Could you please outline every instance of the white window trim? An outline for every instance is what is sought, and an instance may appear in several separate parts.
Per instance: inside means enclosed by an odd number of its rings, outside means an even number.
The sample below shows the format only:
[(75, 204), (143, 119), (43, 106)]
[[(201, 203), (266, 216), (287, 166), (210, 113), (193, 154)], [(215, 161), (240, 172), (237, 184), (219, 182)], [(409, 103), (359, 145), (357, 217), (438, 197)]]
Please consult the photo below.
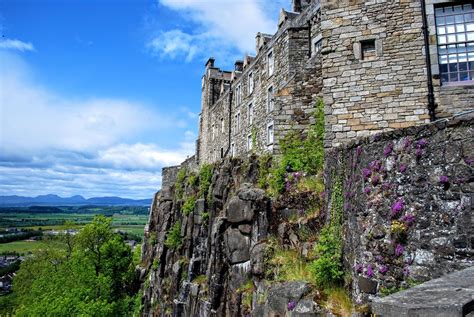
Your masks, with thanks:
[(248, 123), (250, 127), (253, 124), (254, 120), (254, 107), (253, 102), (248, 104)]
[[(275, 58), (273, 50), (270, 50), (267, 54), (267, 63), (268, 77), (270, 77), (274, 74), (275, 66)], [(270, 56), (271, 58), (272, 63), (270, 63)], [(271, 68), (270, 66), (271, 64)]]
[(248, 93), (249, 95), (253, 93), (254, 89), (254, 81), (253, 72), (249, 72), (248, 77)]
[(253, 145), (252, 134), (250, 134), (252, 133), (248, 134), (247, 139), (247, 150), (250, 151), (253, 149)]
[[(274, 100), (275, 102), (274, 94), (274, 90), (273, 85), (267, 88), (267, 112), (269, 113), (273, 111), (275, 107), (275, 105)], [(272, 91), (271, 97), (270, 94), (270, 88)], [(272, 106), (270, 109), (270, 105)]]
[[(275, 129), (274, 122), (272, 121), (267, 124), (267, 146), (272, 146), (274, 144), (275, 140), (274, 135), (275, 137)], [(272, 127), (272, 139), (270, 143), (269, 132), (269, 128)]]

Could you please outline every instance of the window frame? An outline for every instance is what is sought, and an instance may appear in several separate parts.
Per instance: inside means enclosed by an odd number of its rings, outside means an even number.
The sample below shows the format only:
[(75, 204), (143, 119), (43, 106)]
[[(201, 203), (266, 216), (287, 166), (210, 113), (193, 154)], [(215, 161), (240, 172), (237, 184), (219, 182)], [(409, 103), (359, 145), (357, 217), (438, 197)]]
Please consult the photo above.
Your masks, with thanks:
[(255, 87), (254, 86), (254, 81), (253, 72), (251, 72), (253, 71), (249, 72), (248, 77), (248, 95), (251, 95), (253, 92)]
[(273, 76), (275, 67), (275, 58), (273, 50), (270, 50), (267, 54), (267, 65), (268, 77), (269, 77)]
[(253, 102), (252, 102), (248, 104), (248, 125), (251, 126), (254, 122), (254, 109)]
[[(275, 102), (274, 94), (274, 90), (273, 85), (272, 85), (267, 88), (267, 113), (271, 113), (275, 109), (275, 105), (274, 100)], [(271, 90), (271, 95), (270, 93)]]
[[(474, 85), (474, 5), (467, 3), (462, 3), (456, 4), (450, 3), (441, 4), (434, 7), (434, 16), (436, 35), (436, 51), (440, 82), (441, 86), (457, 86)], [(462, 80), (463, 76), (467, 76), (468, 80)], [(464, 36), (463, 40), (460, 36), (460, 35)]]
[[(274, 143), (275, 142), (274, 137), (275, 130), (274, 129), (274, 122), (272, 121), (267, 124), (267, 146), (272, 146)], [(270, 129), (271, 131), (271, 141), (270, 138)]]

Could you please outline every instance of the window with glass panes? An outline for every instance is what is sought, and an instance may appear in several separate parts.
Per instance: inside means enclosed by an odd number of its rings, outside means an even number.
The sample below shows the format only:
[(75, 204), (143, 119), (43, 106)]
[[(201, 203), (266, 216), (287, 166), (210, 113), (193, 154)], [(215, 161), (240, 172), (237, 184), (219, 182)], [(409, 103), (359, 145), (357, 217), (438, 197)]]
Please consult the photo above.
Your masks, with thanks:
[(474, 80), (474, 10), (472, 4), (461, 4), (452, 6), (444, 6), (435, 9), (440, 73), (442, 84)]

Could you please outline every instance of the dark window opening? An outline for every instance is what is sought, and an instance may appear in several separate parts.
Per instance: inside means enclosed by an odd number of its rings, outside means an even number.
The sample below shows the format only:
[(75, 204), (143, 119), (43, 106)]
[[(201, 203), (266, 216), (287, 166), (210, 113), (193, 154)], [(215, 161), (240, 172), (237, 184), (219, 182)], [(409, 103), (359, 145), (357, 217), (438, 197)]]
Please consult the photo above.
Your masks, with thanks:
[(367, 40), (361, 42), (361, 54), (362, 59), (366, 59), (371, 57), (375, 57), (376, 56), (375, 41), (376, 40)]
[(224, 149), (222, 148), (221, 147), (220, 152), (221, 158), (225, 157), (224, 156)]

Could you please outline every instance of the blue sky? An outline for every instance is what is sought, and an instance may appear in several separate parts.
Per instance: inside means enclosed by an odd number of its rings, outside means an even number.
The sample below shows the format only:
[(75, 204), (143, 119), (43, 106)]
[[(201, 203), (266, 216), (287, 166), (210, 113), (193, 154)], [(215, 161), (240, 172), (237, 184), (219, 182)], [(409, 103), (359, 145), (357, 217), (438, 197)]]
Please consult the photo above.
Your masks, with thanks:
[(148, 198), (160, 188), (162, 166), (177, 164), (194, 152), (200, 106), (200, 84), (205, 62), (209, 56), (215, 56), (217, 66), (231, 69), (235, 60), (247, 53), (254, 54), (254, 38), (257, 31), (271, 33), (275, 31), (280, 8), (290, 6), (290, 0), (100, 0), (0, 0), (0, 195), (21, 195), (30, 196), (52, 193), (67, 196), (79, 194), (87, 197), (113, 195), (134, 198)]

